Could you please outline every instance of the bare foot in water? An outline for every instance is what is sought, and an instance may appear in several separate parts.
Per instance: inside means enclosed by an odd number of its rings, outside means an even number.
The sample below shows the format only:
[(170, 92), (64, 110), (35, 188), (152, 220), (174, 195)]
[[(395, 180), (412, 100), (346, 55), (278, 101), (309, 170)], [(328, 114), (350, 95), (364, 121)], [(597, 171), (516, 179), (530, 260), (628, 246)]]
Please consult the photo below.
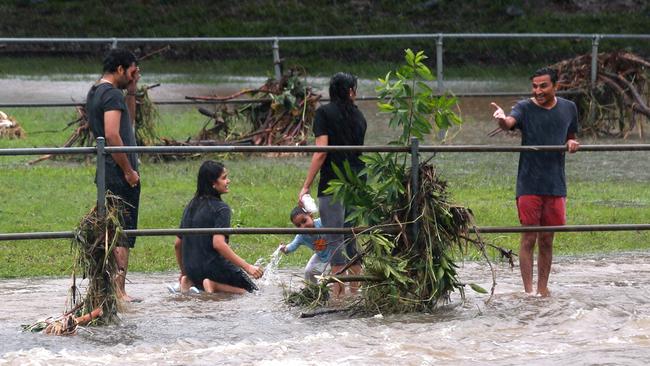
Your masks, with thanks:
[(124, 294), (119, 298), (123, 301), (127, 303), (139, 303), (143, 301), (143, 299), (129, 296), (129, 295)]
[(536, 296), (541, 297), (550, 297), (551, 295), (551, 294), (547, 287), (546, 289), (538, 289)]

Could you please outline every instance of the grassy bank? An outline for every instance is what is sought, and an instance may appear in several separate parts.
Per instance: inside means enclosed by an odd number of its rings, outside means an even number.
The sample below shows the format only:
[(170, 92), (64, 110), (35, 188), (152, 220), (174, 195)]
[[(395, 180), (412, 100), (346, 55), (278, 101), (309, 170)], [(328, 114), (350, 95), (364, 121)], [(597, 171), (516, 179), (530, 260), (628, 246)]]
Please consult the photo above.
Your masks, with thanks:
[[(35, 157), (0, 157), (0, 193), (3, 203), (0, 207), (0, 232), (55, 231), (70, 231), (91, 207), (95, 198), (94, 163), (50, 161), (31, 166), (24, 164)], [(648, 171), (643, 170), (642, 155), (578, 153), (569, 158), (567, 168), (569, 184), (568, 219), (569, 224), (650, 223), (650, 198), (647, 194)], [(252, 157), (230, 154), (211, 157), (225, 162), (231, 172), (231, 193), (224, 197), (233, 209), (233, 227), (291, 227), (287, 215), (294, 204), (309, 161), (308, 156), (283, 158)], [(455, 202), (472, 208), (479, 226), (518, 226), (514, 204), (513, 191), (517, 160), (516, 154), (440, 154), (433, 159), (440, 172), (448, 180)], [(202, 159), (160, 164), (144, 161), (142, 168), (142, 196), (140, 218), (140, 228), (173, 228), (178, 226), (183, 207), (191, 197), (195, 188), (195, 175)], [(0, 242), (0, 278), (29, 276), (69, 274), (72, 261), (67, 240), (33, 240), (29, 241)], [(604, 232), (600, 233), (559, 233), (555, 246), (557, 255), (650, 249), (650, 232)], [(61, 128), (61, 121), (72, 120), (71, 109), (23, 109), (15, 115), (31, 133), (23, 140), (0, 140), (0, 147), (59, 146), (71, 132), (37, 133), (33, 131)], [(173, 251), (173, 237), (141, 237), (133, 253), (131, 270), (144, 272), (170, 270), (176, 267)], [(281, 241), (291, 240), (290, 235), (241, 235), (232, 237), (233, 248), (250, 262), (269, 255)], [(195, 133), (201, 120), (192, 120), (197, 113), (168, 111), (159, 123), (163, 135), (181, 139)], [(484, 236), (491, 242), (513, 249), (518, 247), (518, 234)], [(311, 253), (302, 249), (283, 261), (284, 265), (303, 266)], [(478, 128), (470, 123), (466, 130)]]

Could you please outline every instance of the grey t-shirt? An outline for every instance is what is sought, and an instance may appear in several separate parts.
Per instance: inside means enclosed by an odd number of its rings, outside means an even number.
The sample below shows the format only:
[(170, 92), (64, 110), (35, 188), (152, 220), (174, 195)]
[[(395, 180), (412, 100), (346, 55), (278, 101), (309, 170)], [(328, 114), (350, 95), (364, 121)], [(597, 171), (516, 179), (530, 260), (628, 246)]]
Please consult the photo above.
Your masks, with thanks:
[[(526, 146), (533, 145), (564, 145), (569, 135), (576, 134), (578, 130), (578, 117), (576, 105), (571, 101), (558, 97), (556, 105), (549, 110), (538, 106), (530, 99), (520, 101), (514, 106), (510, 115), (515, 118), (516, 122), (514, 128), (520, 129), (522, 133), (522, 145)], [(566, 196), (565, 159), (565, 152), (521, 152), (519, 162), (517, 181), (516, 196), (529, 195), (539, 195)]]
[[(86, 112), (89, 120), (90, 128), (95, 137), (105, 137), (104, 113), (107, 111), (116, 110), (121, 111), (120, 125), (119, 132), (121, 138), (124, 146), (136, 146), (135, 131), (130, 121), (128, 109), (125, 102), (124, 96), (120, 90), (107, 83), (102, 83), (92, 86), (87, 95), (86, 104)], [(136, 153), (127, 153), (128, 159), (133, 169), (138, 170), (138, 158)], [(106, 165), (113, 168), (117, 165), (109, 153), (106, 157)]]

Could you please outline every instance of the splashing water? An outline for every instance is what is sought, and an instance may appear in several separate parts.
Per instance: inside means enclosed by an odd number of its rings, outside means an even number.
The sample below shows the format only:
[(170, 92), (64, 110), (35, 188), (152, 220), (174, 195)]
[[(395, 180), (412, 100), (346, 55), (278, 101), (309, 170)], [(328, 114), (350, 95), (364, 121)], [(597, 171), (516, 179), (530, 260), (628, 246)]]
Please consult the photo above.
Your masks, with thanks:
[[(278, 275), (278, 269), (279, 263), (282, 257), (282, 254), (279, 246), (270, 256), (268, 262), (265, 267), (263, 277), (259, 281), (259, 285), (263, 286), (267, 286), (281, 282)], [(262, 265), (266, 262), (265, 258), (260, 258), (256, 261), (256, 265)]]

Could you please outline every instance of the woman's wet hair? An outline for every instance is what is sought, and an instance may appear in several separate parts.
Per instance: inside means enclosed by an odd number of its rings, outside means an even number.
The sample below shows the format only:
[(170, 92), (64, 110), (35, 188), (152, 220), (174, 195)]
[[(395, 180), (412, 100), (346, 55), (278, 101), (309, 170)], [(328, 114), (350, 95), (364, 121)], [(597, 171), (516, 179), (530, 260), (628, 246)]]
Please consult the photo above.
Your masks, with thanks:
[[(342, 72), (338, 72), (330, 79), (329, 92), (331, 102), (338, 106), (343, 116), (345, 121), (352, 121), (356, 106), (350, 96), (350, 90), (354, 90), (356, 93), (357, 85), (357, 77), (349, 73)], [(346, 136), (354, 136), (352, 124), (348, 123), (342, 127)]]
[(352, 104), (353, 102), (350, 97), (349, 93), (351, 88), (356, 91), (357, 85), (357, 77), (349, 73), (342, 72), (338, 72), (330, 78), (329, 92), (331, 101), (338, 104)]
[(548, 67), (544, 67), (535, 71), (531, 77), (530, 78), (531, 81), (533, 78), (545, 75), (549, 75), (551, 81), (554, 86), (557, 83), (558, 77), (557, 71), (553, 69)]
[(122, 66), (126, 71), (134, 62), (137, 66), (137, 59), (135, 55), (130, 51), (125, 49), (119, 48), (111, 49), (109, 53), (106, 56), (103, 61), (103, 73), (111, 73), (116, 72), (119, 66)]
[(206, 196), (210, 196), (220, 198), (220, 194), (213, 186), (214, 182), (224, 173), (225, 169), (223, 164), (212, 160), (208, 160), (203, 162), (199, 169), (197, 180), (197, 188), (195, 194), (195, 198)]
[(309, 213), (305, 211), (305, 209), (299, 206), (297, 206), (293, 208), (290, 214), (290, 221), (293, 222), (294, 218), (295, 218), (300, 215), (309, 215)]

